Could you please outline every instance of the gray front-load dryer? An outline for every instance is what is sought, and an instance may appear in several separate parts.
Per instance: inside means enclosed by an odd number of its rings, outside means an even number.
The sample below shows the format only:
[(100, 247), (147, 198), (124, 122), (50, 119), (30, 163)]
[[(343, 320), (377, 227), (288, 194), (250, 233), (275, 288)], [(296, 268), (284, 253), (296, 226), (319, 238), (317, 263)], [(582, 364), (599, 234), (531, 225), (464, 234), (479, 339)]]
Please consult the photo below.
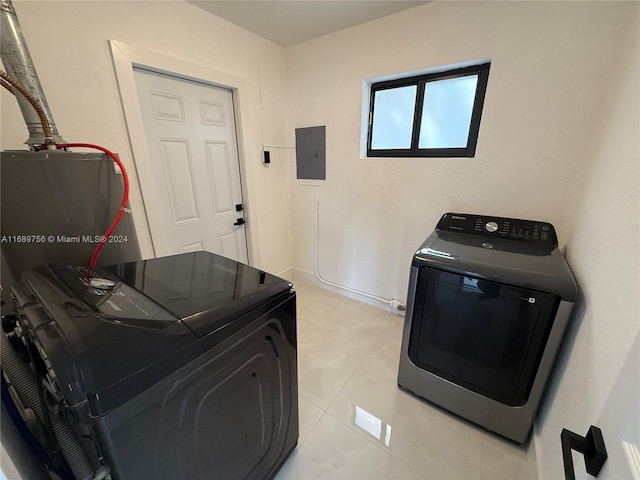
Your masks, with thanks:
[(571, 271), (558, 247), (555, 229), (550, 223), (478, 215), (446, 213), (435, 229), (413, 256), (397, 385), (474, 423), (520, 444), (526, 443), (577, 295), (577, 287)]

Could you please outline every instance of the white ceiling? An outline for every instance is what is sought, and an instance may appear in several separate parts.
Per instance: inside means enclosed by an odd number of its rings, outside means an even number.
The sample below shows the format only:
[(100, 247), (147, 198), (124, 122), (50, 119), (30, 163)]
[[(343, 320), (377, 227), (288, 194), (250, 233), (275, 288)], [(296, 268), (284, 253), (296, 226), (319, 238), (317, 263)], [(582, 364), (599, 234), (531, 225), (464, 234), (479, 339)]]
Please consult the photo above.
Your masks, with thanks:
[(211, 13), (284, 47), (379, 18), (426, 3), (426, 1), (412, 0), (408, 1), (402, 0), (289, 0), (280, 1), (262, 0), (199, 0), (189, 0), (189, 2)]

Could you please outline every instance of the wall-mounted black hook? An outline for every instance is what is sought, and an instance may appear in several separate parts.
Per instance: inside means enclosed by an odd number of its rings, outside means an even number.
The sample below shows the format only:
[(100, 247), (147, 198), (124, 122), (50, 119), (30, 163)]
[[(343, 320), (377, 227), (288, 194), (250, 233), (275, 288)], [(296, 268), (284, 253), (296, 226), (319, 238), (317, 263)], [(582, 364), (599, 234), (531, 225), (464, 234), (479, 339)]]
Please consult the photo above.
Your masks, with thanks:
[(585, 438), (564, 428), (561, 433), (561, 440), (563, 460), (566, 480), (575, 480), (575, 474), (571, 450), (575, 450), (583, 454), (587, 473), (588, 473), (596, 478), (607, 458), (607, 454), (601, 430), (599, 428), (591, 425)]

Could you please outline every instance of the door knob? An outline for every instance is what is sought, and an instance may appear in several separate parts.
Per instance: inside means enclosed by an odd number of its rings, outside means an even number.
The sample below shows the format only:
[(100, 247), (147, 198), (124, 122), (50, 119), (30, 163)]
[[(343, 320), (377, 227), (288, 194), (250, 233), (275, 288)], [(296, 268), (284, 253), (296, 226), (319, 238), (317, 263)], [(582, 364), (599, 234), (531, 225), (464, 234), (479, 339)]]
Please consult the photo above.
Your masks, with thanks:
[(244, 218), (238, 218), (234, 224), (232, 224), (236, 226), (243, 225), (245, 222)]
[(586, 471), (596, 478), (607, 458), (607, 454), (601, 430), (599, 428), (591, 425), (585, 438), (564, 428), (561, 433), (561, 441), (563, 460), (566, 480), (575, 480), (575, 473), (573, 465), (571, 450), (576, 450), (584, 455)]

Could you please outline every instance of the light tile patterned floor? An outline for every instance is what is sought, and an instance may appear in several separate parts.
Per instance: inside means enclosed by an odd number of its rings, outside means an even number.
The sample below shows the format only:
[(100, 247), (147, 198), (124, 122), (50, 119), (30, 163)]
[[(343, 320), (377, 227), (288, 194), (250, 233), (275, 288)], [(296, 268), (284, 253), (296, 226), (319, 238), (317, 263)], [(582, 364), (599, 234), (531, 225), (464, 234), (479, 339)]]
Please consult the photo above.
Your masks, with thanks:
[(402, 317), (300, 281), (293, 281), (298, 295), (298, 347), (300, 434), (298, 446), (277, 476), (276, 480), (324, 479), (367, 480), (421, 479), (528, 480), (526, 451), (467, 423), (397, 388), (397, 373), (403, 322)]

